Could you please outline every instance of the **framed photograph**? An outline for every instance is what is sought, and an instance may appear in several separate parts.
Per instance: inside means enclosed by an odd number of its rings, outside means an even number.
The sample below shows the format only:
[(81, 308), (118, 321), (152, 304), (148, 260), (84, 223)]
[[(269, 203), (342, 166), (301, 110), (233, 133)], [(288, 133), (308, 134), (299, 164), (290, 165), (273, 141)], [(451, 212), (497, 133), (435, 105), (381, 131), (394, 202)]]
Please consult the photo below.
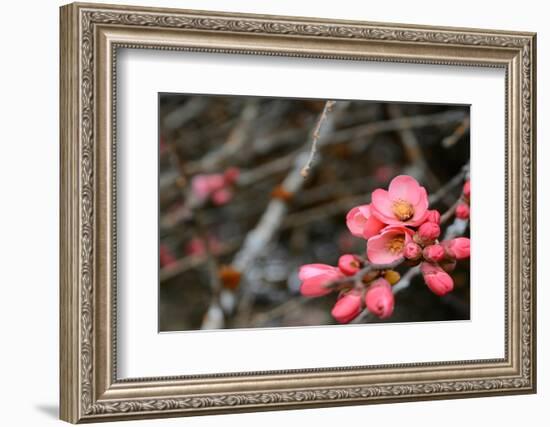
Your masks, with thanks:
[(221, 413), (529, 393), (536, 392), (536, 327), (535, 34), (528, 33), (103, 5), (73, 4), (61, 7), (61, 314), (61, 418), (72, 423)]

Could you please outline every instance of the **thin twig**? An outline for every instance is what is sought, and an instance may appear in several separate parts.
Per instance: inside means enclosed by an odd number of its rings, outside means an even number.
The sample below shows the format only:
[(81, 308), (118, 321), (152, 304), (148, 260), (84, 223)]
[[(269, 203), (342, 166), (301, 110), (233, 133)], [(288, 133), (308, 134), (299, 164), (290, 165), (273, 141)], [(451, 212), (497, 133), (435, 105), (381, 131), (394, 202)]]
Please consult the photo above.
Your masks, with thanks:
[(450, 148), (460, 140), (470, 128), (470, 117), (466, 116), (461, 124), (456, 128), (452, 134), (446, 137), (442, 140), (441, 145), (445, 148)]
[(326, 284), (325, 287), (332, 289), (337, 289), (343, 286), (349, 285), (349, 283), (361, 283), (365, 275), (372, 271), (379, 271), (392, 269), (397, 267), (405, 261), (405, 257), (401, 257), (389, 263), (379, 264), (370, 263), (364, 260), (365, 264), (359, 271), (357, 271), (354, 275), (335, 280)]
[(327, 100), (325, 104), (322, 112), (319, 118), (316, 126), (312, 134), (312, 140), (309, 157), (308, 157), (307, 161), (301, 170), (302, 177), (306, 178), (308, 175), (317, 150), (317, 146), (321, 133), (321, 129), (329, 113), (331, 112), (335, 102), (331, 100)]

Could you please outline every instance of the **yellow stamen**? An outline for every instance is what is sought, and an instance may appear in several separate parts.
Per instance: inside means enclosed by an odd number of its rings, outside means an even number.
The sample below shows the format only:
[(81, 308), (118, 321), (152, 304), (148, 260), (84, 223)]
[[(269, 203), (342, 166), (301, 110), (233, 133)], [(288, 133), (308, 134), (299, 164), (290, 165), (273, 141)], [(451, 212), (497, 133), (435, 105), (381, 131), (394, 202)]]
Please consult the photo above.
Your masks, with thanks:
[(392, 204), (392, 210), (397, 219), (401, 221), (406, 221), (413, 217), (414, 213), (414, 208), (410, 202), (400, 199), (396, 201)]
[(393, 255), (395, 255), (401, 253), (404, 247), (405, 243), (405, 238), (404, 236), (400, 236), (392, 239), (388, 242), (387, 247), (388, 251)]

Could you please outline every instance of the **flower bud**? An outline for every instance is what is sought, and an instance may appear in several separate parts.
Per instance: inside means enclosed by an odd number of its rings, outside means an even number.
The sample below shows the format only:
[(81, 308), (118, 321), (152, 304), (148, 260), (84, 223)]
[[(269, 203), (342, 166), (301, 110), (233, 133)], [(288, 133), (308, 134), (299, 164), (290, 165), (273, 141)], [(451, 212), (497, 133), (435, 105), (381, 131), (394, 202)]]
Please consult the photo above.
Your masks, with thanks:
[(367, 309), (372, 313), (382, 319), (390, 317), (394, 309), (394, 296), (390, 285), (387, 280), (381, 278), (372, 283), (367, 291), (365, 298)]
[(429, 242), (434, 240), (438, 238), (441, 232), (440, 227), (437, 223), (433, 222), (426, 222), (420, 226), (418, 230), (418, 234), (420, 239), (424, 242)]
[(317, 297), (329, 294), (331, 290), (327, 285), (334, 281), (345, 277), (339, 269), (330, 265), (320, 264), (308, 264), (300, 267), (299, 272), (299, 278), (302, 282), (300, 289), (301, 294), (307, 297)]
[(215, 205), (219, 206), (227, 204), (231, 199), (232, 199), (233, 195), (232, 191), (222, 188), (223, 189), (216, 190), (212, 195), (212, 201)]
[(418, 244), (413, 242), (408, 242), (405, 246), (403, 254), (406, 259), (412, 260), (416, 260), (420, 258), (422, 254), (422, 249)]
[(341, 297), (336, 303), (333, 308), (331, 312), (332, 316), (340, 323), (348, 323), (360, 314), (362, 308), (361, 299), (361, 295), (359, 292), (352, 290), (346, 294)]
[(466, 259), (470, 257), (470, 239), (465, 237), (459, 237), (449, 241), (446, 246), (447, 246), (447, 250), (452, 256), (458, 260)]
[(440, 220), (441, 216), (438, 210), (433, 209), (435, 210), (429, 210), (427, 215), (426, 218), (426, 222), (430, 222), (438, 224), (440, 224)]
[(452, 291), (454, 287), (454, 283), (452, 277), (439, 266), (435, 264), (433, 264), (426, 262), (421, 263), (421, 271), (423, 275), (425, 282), (430, 290), (437, 295), (442, 296)]
[(234, 184), (238, 179), (240, 175), (240, 171), (239, 168), (235, 167), (229, 167), (229, 168), (225, 170), (223, 175), (224, 175), (225, 182), (228, 184)]
[(465, 197), (470, 198), (470, 180), (467, 180), (464, 185), (463, 188), (463, 193)]
[(470, 210), (469, 206), (465, 203), (460, 203), (456, 208), (455, 213), (456, 217), (460, 219), (466, 220), (469, 219), (470, 214)]
[(357, 257), (351, 254), (344, 254), (339, 258), (338, 262), (338, 266), (341, 272), (348, 276), (352, 276), (357, 273), (360, 269), (360, 263)]
[(399, 282), (399, 281), (401, 277), (399, 273), (397, 271), (393, 270), (387, 270), (384, 274), (384, 279), (387, 280), (390, 285), (394, 285)]
[(423, 249), (423, 256), (427, 261), (434, 262), (438, 262), (444, 259), (445, 255), (445, 251), (444, 247), (438, 244), (434, 244), (436, 245), (430, 245)]

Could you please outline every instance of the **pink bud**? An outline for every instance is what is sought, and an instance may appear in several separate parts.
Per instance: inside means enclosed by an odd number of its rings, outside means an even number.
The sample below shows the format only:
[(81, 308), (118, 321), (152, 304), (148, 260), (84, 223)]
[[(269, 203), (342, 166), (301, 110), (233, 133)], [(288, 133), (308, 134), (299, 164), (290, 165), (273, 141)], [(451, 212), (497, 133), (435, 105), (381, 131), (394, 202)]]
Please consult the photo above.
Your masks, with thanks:
[(468, 199), (470, 196), (470, 180), (467, 180), (464, 185), (463, 188), (463, 193)]
[(369, 311), (382, 319), (388, 318), (392, 315), (394, 308), (394, 297), (391, 286), (385, 279), (381, 278), (374, 281), (370, 286), (365, 296), (366, 305)]
[(240, 175), (240, 169), (236, 167), (231, 167), (227, 169), (226, 169), (224, 173), (225, 182), (228, 184), (233, 184), (236, 182)]
[(422, 249), (418, 244), (413, 242), (408, 242), (405, 246), (403, 254), (405, 258), (411, 260), (415, 260), (419, 259), (422, 253)]
[(458, 260), (466, 259), (470, 257), (470, 239), (465, 237), (461, 237), (450, 240), (446, 245), (449, 253)]
[(191, 183), (192, 191), (195, 196), (196, 197), (201, 200), (205, 200), (209, 197), (211, 193), (210, 182), (207, 175), (198, 175), (193, 177)]
[(441, 232), (440, 228), (438, 224), (434, 222), (426, 222), (420, 226), (418, 230), (418, 234), (420, 238), (423, 242), (429, 242), (434, 240), (438, 238)]
[(332, 291), (326, 285), (336, 280), (343, 278), (344, 276), (338, 268), (329, 265), (321, 264), (308, 264), (300, 267), (299, 272), (299, 278), (302, 282), (300, 289), (301, 294), (308, 297), (317, 297), (329, 294)]
[(348, 323), (360, 314), (362, 308), (361, 299), (361, 295), (359, 292), (352, 290), (346, 294), (341, 297), (336, 303), (333, 308), (331, 312), (332, 316), (340, 323)]
[(457, 207), (455, 211), (455, 214), (457, 218), (465, 220), (469, 218), (470, 214), (470, 210), (469, 206), (465, 203), (460, 203)]
[(442, 245), (436, 244), (432, 245), (430, 245), (425, 248), (424, 247), (423, 254), (424, 258), (428, 261), (433, 262), (438, 262), (444, 259), (445, 255), (445, 250)]
[(227, 189), (223, 188), (216, 191), (212, 194), (212, 202), (216, 205), (220, 206), (226, 204), (230, 201), (233, 196), (233, 192)]
[(454, 287), (454, 283), (452, 277), (439, 266), (435, 264), (432, 264), (424, 261), (421, 265), (421, 271), (423, 275), (425, 281), (430, 290), (438, 296), (442, 296), (452, 291)]
[(429, 210), (426, 217), (426, 222), (430, 222), (438, 224), (440, 224), (440, 220), (441, 216), (438, 210)]
[(360, 263), (358, 259), (355, 255), (349, 254), (344, 254), (339, 258), (338, 262), (338, 266), (341, 272), (348, 276), (352, 276), (358, 272), (360, 268)]
[(205, 200), (214, 192), (221, 189), (225, 186), (225, 180), (222, 174), (200, 174), (193, 177), (191, 183), (192, 190), (194, 194), (197, 198), (201, 200)]

